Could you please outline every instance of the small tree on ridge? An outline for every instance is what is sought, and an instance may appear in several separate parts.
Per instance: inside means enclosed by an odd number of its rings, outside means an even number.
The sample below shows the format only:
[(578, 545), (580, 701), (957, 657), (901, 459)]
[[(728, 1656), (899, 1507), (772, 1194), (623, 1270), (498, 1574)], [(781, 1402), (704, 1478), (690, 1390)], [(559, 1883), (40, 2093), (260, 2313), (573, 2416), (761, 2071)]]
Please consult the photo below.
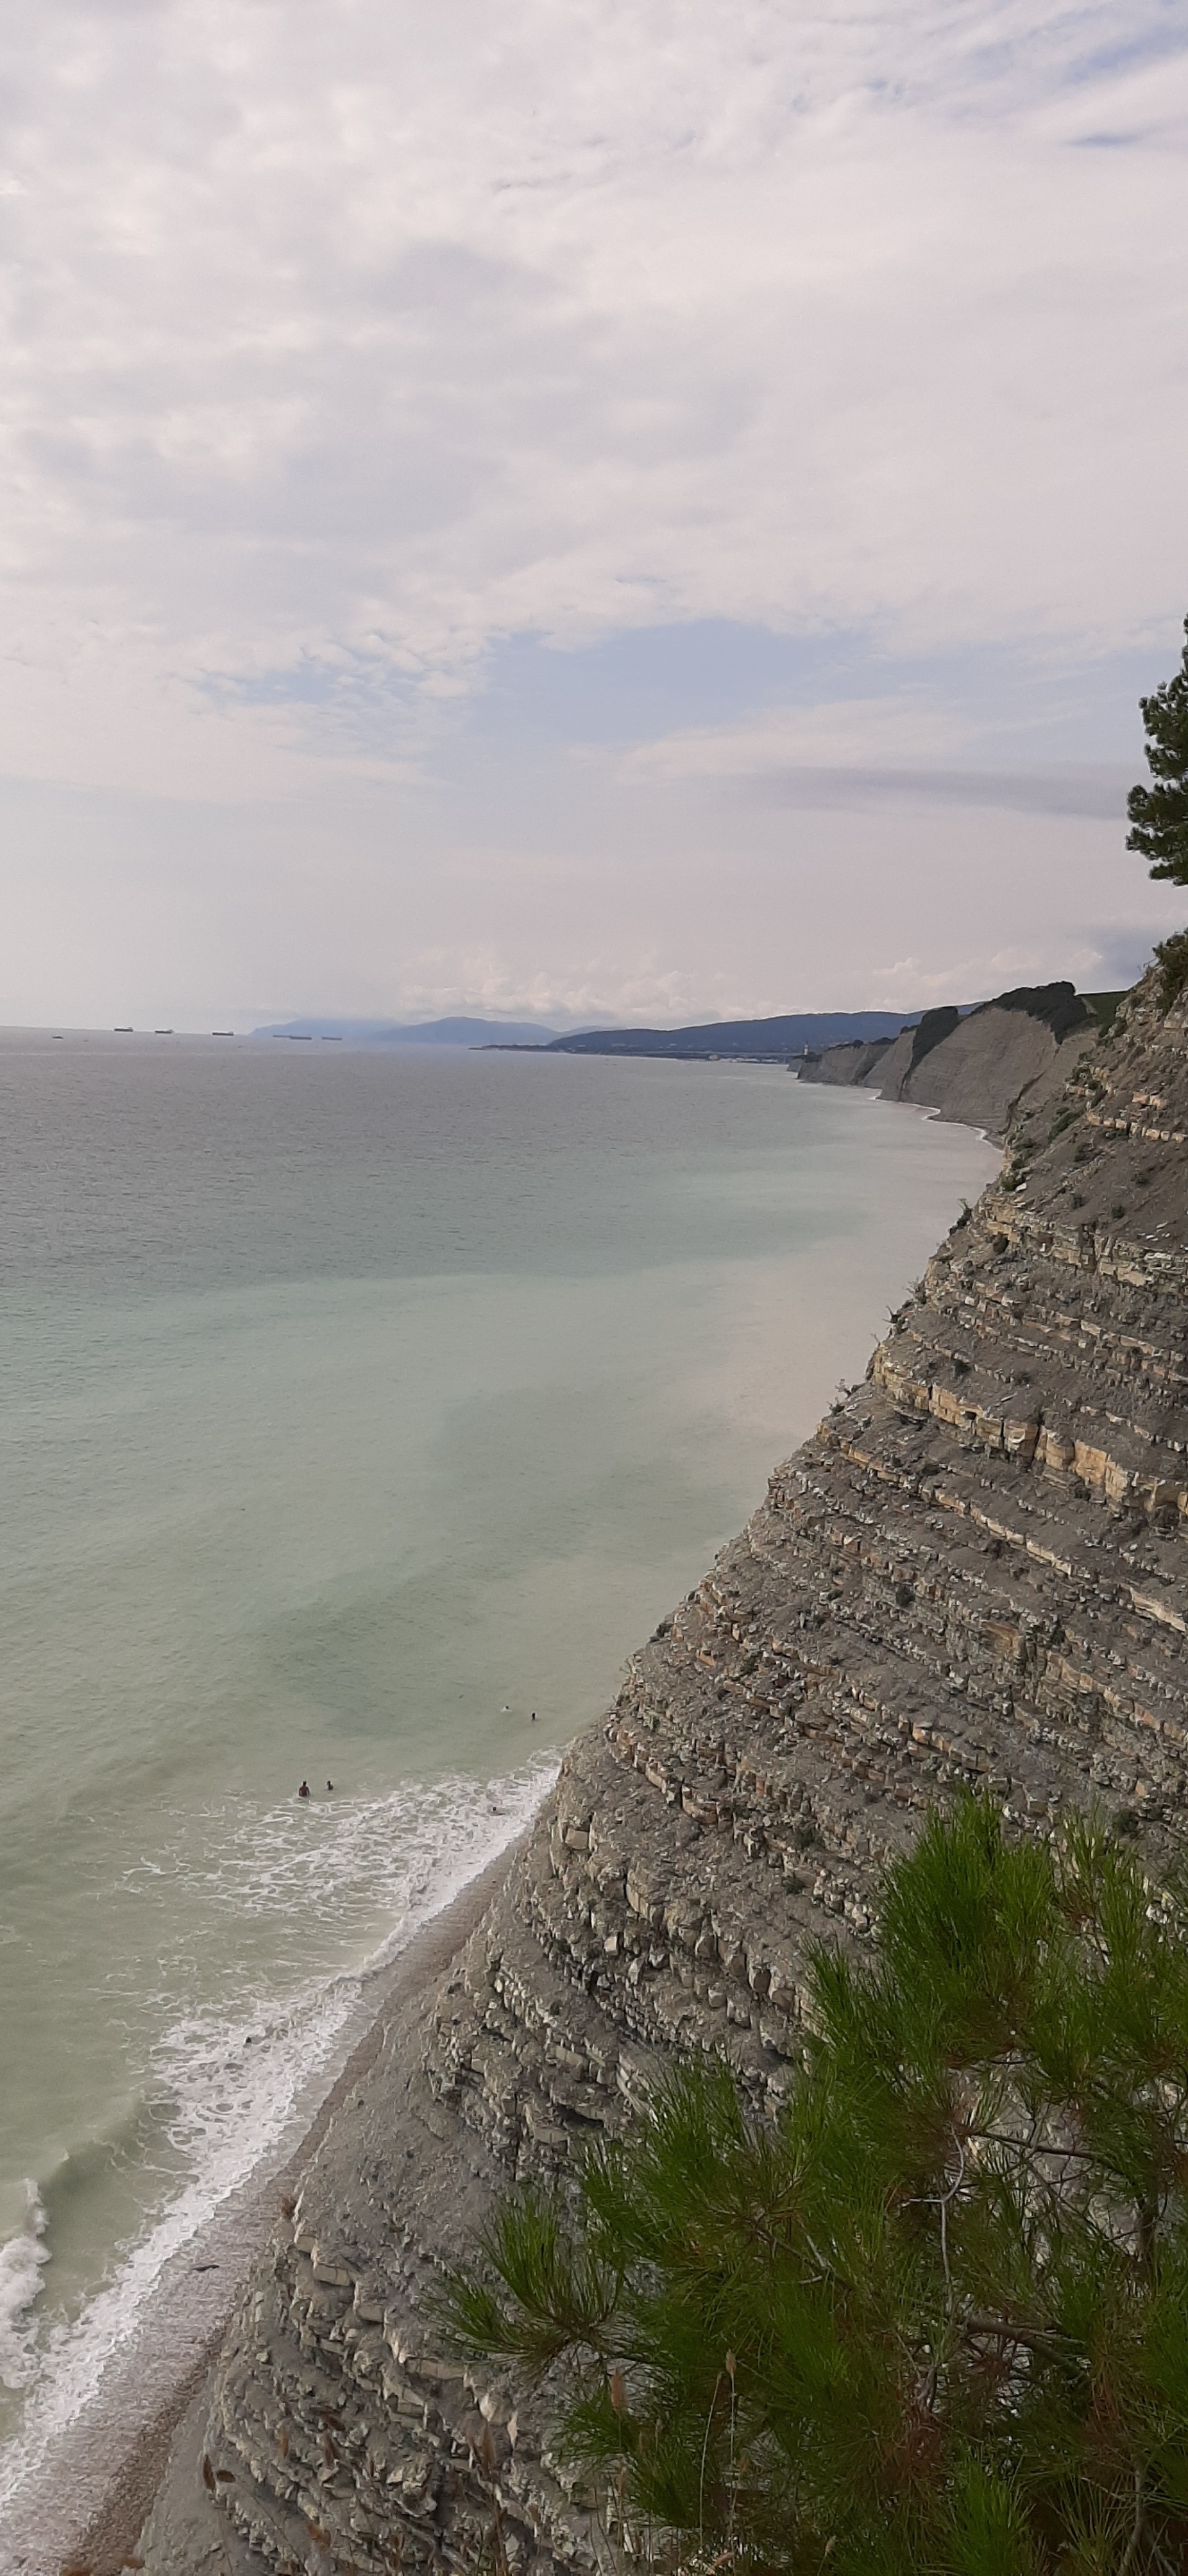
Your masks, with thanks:
[(1188, 886), (1188, 645), (1186, 641), (1179, 672), (1140, 703), (1147, 739), (1145, 755), (1153, 784), (1133, 786), (1128, 798), (1128, 814), (1131, 825), (1126, 847), (1148, 858), (1150, 877)]

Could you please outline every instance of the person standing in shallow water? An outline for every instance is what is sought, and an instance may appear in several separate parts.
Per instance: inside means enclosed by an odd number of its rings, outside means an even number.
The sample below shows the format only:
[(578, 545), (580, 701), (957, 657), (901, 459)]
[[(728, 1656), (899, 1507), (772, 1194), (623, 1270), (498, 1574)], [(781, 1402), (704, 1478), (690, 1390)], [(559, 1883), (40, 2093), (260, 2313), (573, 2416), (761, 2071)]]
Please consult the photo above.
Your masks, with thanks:
[(303, 1779), (297, 1794), (300, 1799), (308, 1800), (311, 1794), (307, 1780)]

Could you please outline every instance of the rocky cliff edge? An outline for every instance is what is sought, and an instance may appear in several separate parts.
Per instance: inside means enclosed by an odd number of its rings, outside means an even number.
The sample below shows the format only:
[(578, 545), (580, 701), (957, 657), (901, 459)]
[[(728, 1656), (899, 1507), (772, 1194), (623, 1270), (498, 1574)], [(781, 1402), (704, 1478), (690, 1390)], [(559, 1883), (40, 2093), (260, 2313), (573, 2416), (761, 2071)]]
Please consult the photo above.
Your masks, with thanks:
[(1037, 1112), (1062, 1091), (1079, 1060), (1096, 1042), (1099, 1024), (1090, 1005), (1065, 981), (1044, 986), (1016, 988), (963, 1015), (953, 1006), (931, 1010), (893, 1039), (832, 1047), (799, 1067), (800, 1080), (876, 1090), (883, 1098), (934, 1108), (943, 1119), (980, 1126), (1000, 1141), (1022, 1105)]
[(797, 2053), (800, 1960), (810, 1935), (869, 1943), (875, 1875), (952, 1783), (980, 1783), (1021, 1832), (1045, 1834), (1066, 1803), (1100, 1800), (1159, 1871), (1183, 1852), (1188, 1760), (1188, 1206), (1188, 1011), (1162, 1012), (1153, 975), (1127, 999), (1105, 1038), (1091, 1030), (1043, 1115), (1015, 1128), (1003, 1174), (942, 1244), (857, 1387), (773, 1479), (754, 1520), (633, 1661), (606, 1724), (579, 1739), (500, 1892), (432, 1996), (395, 2014), (372, 2068), (336, 2115), (225, 2342), (200, 2430), (164, 2492), (141, 2551), (154, 2576), (204, 2567), (317, 2575), (476, 2566), (490, 2558), (496, 2511), (511, 2571), (610, 2566), (612, 2545), (522, 2387), (451, 2359), (434, 2324), (434, 2287), (513, 2174), (562, 2167), (582, 2142), (621, 2125), (673, 2051), (712, 2048), (731, 2060), (758, 2103), (778, 2104)]

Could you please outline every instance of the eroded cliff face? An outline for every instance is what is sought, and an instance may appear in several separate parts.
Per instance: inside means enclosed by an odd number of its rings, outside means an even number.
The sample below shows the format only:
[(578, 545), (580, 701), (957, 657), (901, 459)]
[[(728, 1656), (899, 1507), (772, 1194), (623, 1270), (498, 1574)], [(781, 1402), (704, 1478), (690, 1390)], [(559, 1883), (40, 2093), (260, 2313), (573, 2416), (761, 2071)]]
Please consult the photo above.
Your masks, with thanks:
[[(220, 2365), (206, 2442), (220, 2525), (240, 2566), (317, 2571), (475, 2565), (490, 2558), (496, 2509), (512, 2569), (606, 2561), (606, 2543), (523, 2391), (448, 2360), (433, 2322), (433, 2286), (514, 2172), (555, 2167), (598, 2128), (617, 2129), (672, 2051), (711, 2047), (729, 2057), (759, 2101), (778, 2104), (798, 2048), (798, 1967), (810, 1935), (869, 1942), (875, 1874), (952, 1782), (983, 1783), (1022, 1830), (1044, 1832), (1066, 1803), (1100, 1799), (1160, 1870), (1183, 1846), (1188, 1735), (1188, 1201), (1188, 1014), (1161, 1015), (1150, 978), (1073, 1069), (1069, 1090), (1018, 1134), (1002, 1178), (943, 1243), (858, 1387), (783, 1468), (747, 1529), (634, 1661), (605, 1727), (580, 1739), (505, 1886), (430, 2004), (394, 2021), (374, 2069), (336, 2119), (267, 2262), (250, 2283)], [(180, 2576), (161, 2524), (148, 2564)]]
[(838, 1046), (805, 1063), (798, 1073), (801, 1081), (875, 1090), (885, 1099), (932, 1107), (942, 1119), (980, 1126), (997, 1141), (1004, 1137), (1017, 1106), (1025, 1100), (1035, 1108), (1062, 1090), (1081, 1056), (1096, 1043), (1097, 1025), (1090, 1010), (1068, 982), (1035, 988), (1018, 988), (961, 1017), (955, 1007), (933, 1010), (893, 1040)]

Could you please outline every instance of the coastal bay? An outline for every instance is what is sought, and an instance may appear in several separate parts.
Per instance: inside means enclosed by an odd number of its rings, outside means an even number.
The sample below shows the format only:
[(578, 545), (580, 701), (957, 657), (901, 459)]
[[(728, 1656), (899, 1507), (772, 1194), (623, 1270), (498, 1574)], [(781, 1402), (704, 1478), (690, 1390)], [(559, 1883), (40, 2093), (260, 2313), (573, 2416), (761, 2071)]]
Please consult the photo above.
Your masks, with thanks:
[[(77, 1041), (8, 1041), (2, 1065), (12, 1101), (3, 1295), (19, 1400), (8, 1415), (9, 1577), (3, 1598), (10, 1865), (6, 2059), (22, 2076), (6, 2102), (10, 2513), (35, 2456), (58, 2455), (112, 2353), (130, 2350), (161, 2271), (261, 2165), (280, 2167), (367, 2021), (366, 1976), (517, 1831), (547, 1786), (556, 1750), (607, 1701), (622, 1658), (737, 1524), (766, 1473), (863, 1353), (963, 1194), (972, 1197), (996, 1158), (974, 1136), (868, 1100), (802, 1092), (779, 1068), (611, 1065), (461, 1055), (427, 1066), (174, 1046), (169, 1056)], [(317, 1794), (304, 1812), (292, 1794), (307, 1771)]]
[[(822, 1940), (861, 1976), (879, 1940), (880, 1889), (957, 1798), (967, 1849), (1008, 1851), (1015, 1877), (1097, 1850), (1106, 1890), (1123, 1844), (1133, 1920), (1160, 1922), (1149, 1895), (1183, 1876), (1186, 1455), (1182, 1150), (1188, 1114), (1184, 988), (1155, 967), (1071, 1067), (1055, 1114), (1013, 1118), (1002, 1171), (948, 1229), (863, 1371), (775, 1473), (750, 1521), (632, 1655), (604, 1722), (579, 1733), (505, 1875), (436, 1988), (385, 2027), (376, 2056), (329, 2125), (243, 2288), (200, 2417), (177, 2447), (139, 2552), (151, 2576), (196, 2576), (223, 2542), (236, 2576), (343, 2566), (433, 2571), (483, 2565), (494, 2533), (506, 2566), (599, 2571), (610, 2551), (658, 2564), (651, 2503), (636, 2520), (615, 2477), (558, 2429), (558, 2389), (533, 2366), (541, 2345), (480, 2319), (442, 2340), (441, 2280), (476, 2254), (511, 2186), (562, 2180), (593, 2139), (628, 2141), (667, 2076), (702, 2054), (728, 2068), (746, 2114), (765, 2124), (799, 2099), (813, 1968)], [(939, 2186), (971, 2125), (962, 2054), (936, 2168)], [(939, 1951), (970, 1918), (966, 1860), (933, 1920)], [(696, 2480), (677, 2528), (701, 2527)], [(1000, 2330), (1016, 2334), (1016, 2291), (1007, 2286)], [(942, 2232), (935, 2273), (944, 2302), (951, 2290)], [(996, 1952), (985, 1991), (996, 2014), (1002, 1990)], [(869, 2564), (869, 2516), (848, 2562)], [(1130, 2468), (1117, 2482), (1119, 2517), (1131, 2510)], [(199, 2526), (188, 2508), (197, 2480), (208, 2495)], [(885, 2459), (885, 2408), (872, 2435)], [(713, 2373), (716, 2339), (695, 2358)]]

